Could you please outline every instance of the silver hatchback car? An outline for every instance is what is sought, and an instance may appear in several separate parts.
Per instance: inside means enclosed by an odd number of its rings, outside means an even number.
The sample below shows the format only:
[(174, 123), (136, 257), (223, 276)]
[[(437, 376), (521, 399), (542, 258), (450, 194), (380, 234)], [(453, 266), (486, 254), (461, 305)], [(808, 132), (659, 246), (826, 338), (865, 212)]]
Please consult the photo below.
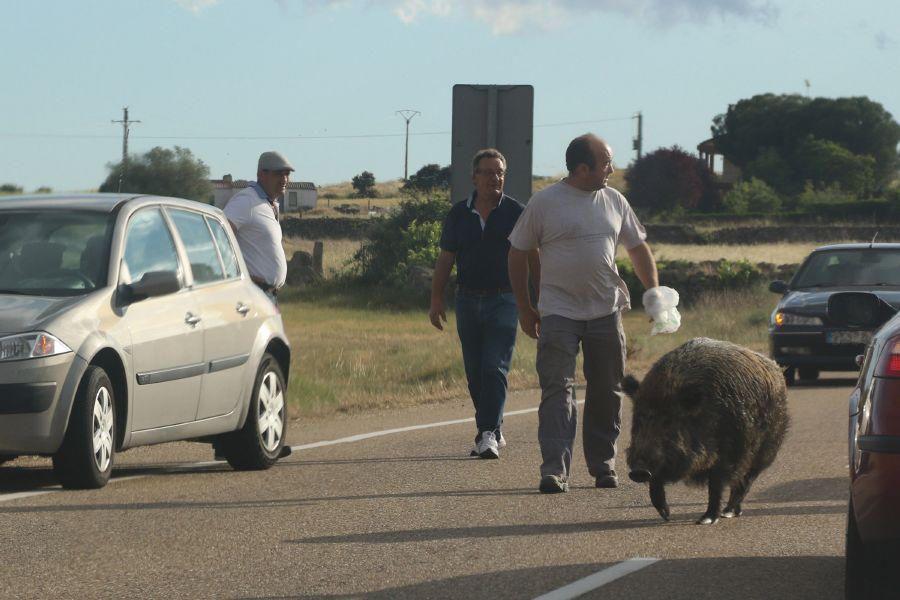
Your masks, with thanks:
[(227, 221), (220, 209), (188, 200), (152, 196), (99, 194), (79, 196), (24, 196), (0, 198), (0, 463), (22, 454), (51, 455), (55, 473), (64, 487), (97, 488), (108, 482), (117, 452), (136, 446), (179, 440), (208, 441), (235, 469), (266, 469), (282, 455), (287, 427), (286, 392), (291, 352), (279, 310), (251, 280)]

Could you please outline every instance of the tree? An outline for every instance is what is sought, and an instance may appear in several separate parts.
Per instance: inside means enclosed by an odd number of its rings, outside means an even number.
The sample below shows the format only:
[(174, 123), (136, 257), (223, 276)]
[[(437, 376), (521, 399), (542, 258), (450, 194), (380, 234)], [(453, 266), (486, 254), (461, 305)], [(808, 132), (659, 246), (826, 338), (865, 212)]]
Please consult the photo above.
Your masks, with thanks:
[[(781, 193), (798, 194), (810, 176), (824, 178), (812, 181), (816, 185), (828, 186), (836, 180), (826, 164), (839, 164), (844, 167), (862, 168), (866, 171), (860, 177), (838, 182), (842, 186), (851, 186), (846, 190), (859, 194), (884, 189), (897, 175), (898, 161), (897, 146), (900, 141), (900, 125), (880, 104), (863, 97), (830, 99), (824, 98), (811, 99), (797, 95), (762, 94), (740, 101), (713, 120), (712, 132), (721, 153), (748, 175), (761, 179)], [(810, 160), (824, 162), (812, 164)]]
[(645, 208), (654, 211), (705, 210), (717, 210), (720, 206), (720, 197), (713, 174), (705, 163), (676, 146), (669, 149), (660, 149), (645, 155), (631, 166), (626, 175), (629, 202), (635, 207)]
[(356, 197), (365, 198), (373, 198), (378, 196), (377, 190), (375, 188), (375, 176), (370, 172), (364, 170), (361, 174), (357, 175), (352, 178), (352, 187), (354, 188)]
[(422, 167), (404, 183), (402, 190), (413, 192), (417, 191), (428, 194), (441, 189), (449, 189), (451, 172), (449, 166), (443, 168), (436, 164), (427, 164)]
[(14, 184), (10, 183), (7, 183), (0, 185), (0, 193), (13, 193), (11, 194), (21, 193), (23, 190), (23, 188)]
[(142, 155), (129, 158), (126, 166), (123, 162), (109, 164), (110, 174), (99, 188), (99, 192), (114, 192), (141, 193), (186, 198), (208, 203), (212, 196), (212, 187), (209, 181), (209, 168), (201, 161), (195, 158), (189, 149), (175, 146), (173, 150), (156, 147)]

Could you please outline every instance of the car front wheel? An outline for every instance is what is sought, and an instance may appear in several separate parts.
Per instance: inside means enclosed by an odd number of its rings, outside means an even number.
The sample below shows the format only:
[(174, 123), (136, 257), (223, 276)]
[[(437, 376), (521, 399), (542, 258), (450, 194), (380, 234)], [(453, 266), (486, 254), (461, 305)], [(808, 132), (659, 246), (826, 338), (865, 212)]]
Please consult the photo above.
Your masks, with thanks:
[(232, 467), (239, 470), (260, 470), (270, 468), (278, 459), (282, 452), (287, 430), (286, 392), (284, 379), (280, 366), (272, 355), (265, 353), (258, 369), (250, 400), (247, 418), (243, 428), (227, 437), (221, 443), (221, 452)]
[(106, 372), (101, 367), (91, 366), (85, 372), (74, 401), (66, 433), (60, 449), (53, 457), (53, 469), (63, 487), (73, 489), (93, 489), (103, 487), (108, 481), (113, 468), (115, 448), (115, 407), (113, 386)]

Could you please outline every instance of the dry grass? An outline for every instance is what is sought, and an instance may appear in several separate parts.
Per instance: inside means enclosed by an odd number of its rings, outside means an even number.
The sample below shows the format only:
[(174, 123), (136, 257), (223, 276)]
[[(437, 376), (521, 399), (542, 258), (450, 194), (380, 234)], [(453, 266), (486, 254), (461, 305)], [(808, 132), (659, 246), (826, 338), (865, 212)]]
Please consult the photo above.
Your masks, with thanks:
[[(334, 240), (328, 239), (323, 241), (323, 272), (326, 278), (332, 278), (345, 270), (349, 261), (363, 243), (359, 240), (339, 239)], [(315, 241), (295, 237), (283, 239), (283, 246), (289, 259), (297, 251), (303, 251), (312, 254)]]
[[(746, 260), (752, 263), (795, 264), (799, 263), (815, 248), (823, 244), (810, 242), (765, 244), (753, 245), (749, 244), (739, 245), (701, 245), (655, 244), (648, 240), (655, 257), (659, 261), (670, 260), (683, 260), (691, 262), (725, 259), (731, 261), (737, 261)], [(620, 248), (619, 253), (621, 257), (627, 256), (627, 252)]]
[[(324, 306), (319, 302), (287, 301), (280, 304), (285, 324), (294, 349), (289, 401), (294, 416), (322, 416), (330, 414), (431, 403), (468, 397), (454, 315), (450, 312), (444, 332), (431, 327), (425, 308), (418, 311), (365, 310)], [(737, 292), (721, 293), (706, 297), (682, 312), (682, 328), (673, 335), (649, 336), (650, 326), (642, 310), (626, 312), (624, 322), (628, 343), (628, 372), (641, 374), (664, 353), (692, 337), (703, 336), (729, 340), (763, 352), (766, 347), (766, 323), (775, 298), (763, 288)], [(534, 367), (536, 341), (519, 334), (509, 378), (510, 389), (530, 389), (539, 386)]]

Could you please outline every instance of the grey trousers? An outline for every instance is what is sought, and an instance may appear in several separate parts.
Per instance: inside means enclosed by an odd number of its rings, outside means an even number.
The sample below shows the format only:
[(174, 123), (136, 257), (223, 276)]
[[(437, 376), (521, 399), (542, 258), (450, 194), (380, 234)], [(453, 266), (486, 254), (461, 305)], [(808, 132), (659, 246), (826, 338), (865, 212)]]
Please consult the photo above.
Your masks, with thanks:
[(577, 427), (577, 413), (574, 381), (577, 355), (580, 347), (584, 352), (583, 370), (586, 383), (584, 408), (583, 439), (584, 454), (590, 475), (597, 478), (615, 467), (616, 441), (621, 428), (622, 380), (624, 374), (625, 354), (625, 336), (619, 311), (608, 316), (588, 321), (578, 321), (550, 314), (542, 318), (537, 350), (536, 367), (542, 391), (539, 413), (538, 439), (542, 455), (541, 475), (569, 476)]

